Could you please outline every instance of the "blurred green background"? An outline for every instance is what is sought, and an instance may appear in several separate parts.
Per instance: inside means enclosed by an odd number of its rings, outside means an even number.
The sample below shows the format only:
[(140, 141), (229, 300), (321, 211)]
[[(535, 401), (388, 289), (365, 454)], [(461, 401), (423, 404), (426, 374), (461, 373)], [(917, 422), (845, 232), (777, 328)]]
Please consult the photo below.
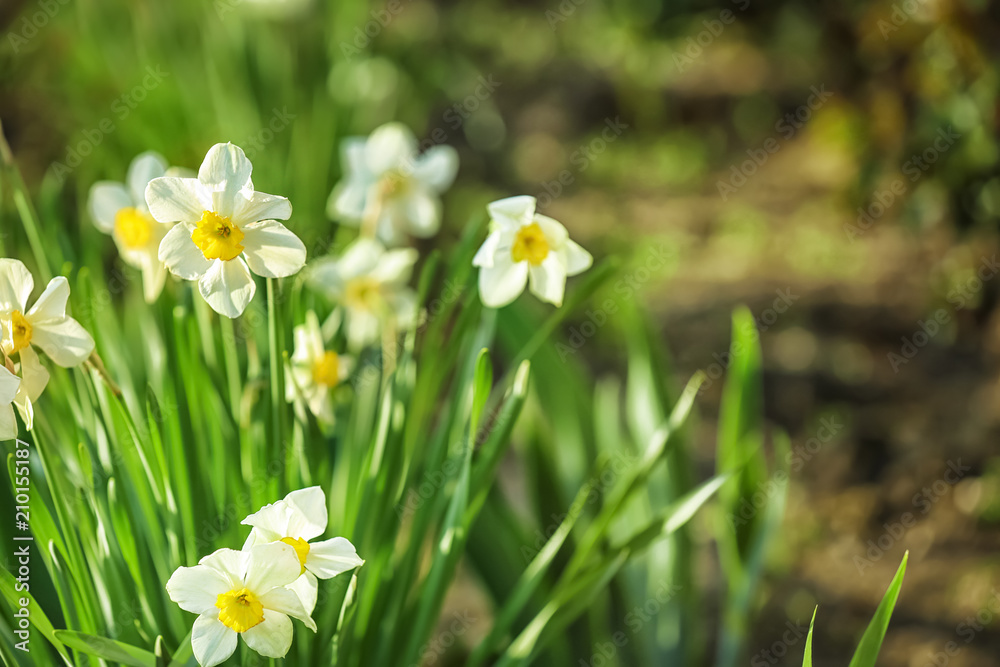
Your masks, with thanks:
[[(394, 119), (410, 125), (426, 146), (447, 142), (461, 152), (459, 180), (445, 198), (445, 230), (422, 248), (451, 244), (487, 201), (511, 194), (530, 194), (597, 257), (619, 254), (629, 263), (608, 296), (646, 307), (669, 354), (673, 384), (704, 368), (711, 378), (699, 399), (702, 423), (693, 435), (698, 468), (711, 471), (730, 313), (737, 303), (748, 303), (763, 333), (766, 417), (792, 434), (793, 478), (783, 534), (771, 557), (746, 655), (751, 665), (799, 664), (802, 640), (787, 641), (786, 622), (806, 620), (817, 602), (816, 665), (844, 665), (905, 549), (911, 549), (910, 571), (881, 658), (886, 667), (923, 667), (953, 639), (963, 647), (950, 666), (1000, 665), (1000, 636), (990, 614), (967, 645), (962, 635), (1000, 585), (1000, 330), (997, 249), (1000, 8), (984, 0), (910, 0), (867, 2), (656, 2), (652, 0), (519, 2), (179, 0), (4, 0), (0, 7), (0, 121), (45, 220), (66, 220), (45, 242), (62, 246), (64, 256), (118, 262), (112, 244), (91, 225), (84, 211), (89, 186), (98, 179), (120, 180), (132, 156), (157, 149), (173, 164), (195, 168), (210, 145), (229, 140), (248, 150), (258, 188), (287, 195), (296, 207), (292, 225), (317, 255), (331, 242), (325, 199), (340, 176), (339, 141)], [(569, 323), (561, 334), (574, 359), (602, 375), (625, 367), (618, 325), (580, 334), (592, 313)], [(0, 250), (28, 247), (11, 204), (4, 198)], [(706, 544), (703, 569), (711, 589), (715, 554)], [(473, 585), (456, 595), (475, 601)], [(914, 525), (896, 528), (909, 512)]]

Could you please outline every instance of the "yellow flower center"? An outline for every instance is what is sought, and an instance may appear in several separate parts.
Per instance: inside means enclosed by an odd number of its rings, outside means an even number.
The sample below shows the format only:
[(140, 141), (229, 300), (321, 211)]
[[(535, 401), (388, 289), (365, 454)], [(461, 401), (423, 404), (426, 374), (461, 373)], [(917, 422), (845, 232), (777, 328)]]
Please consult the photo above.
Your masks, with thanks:
[(361, 277), (349, 281), (345, 287), (344, 300), (349, 307), (360, 310), (372, 311), (376, 310), (381, 298), (381, 290), (379, 282), (372, 278), (368, 277)]
[(32, 326), (20, 311), (15, 310), (11, 314), (8, 336), (4, 343), (4, 349), (7, 354), (13, 354), (29, 346), (32, 336)]
[(152, 236), (152, 225), (156, 223), (146, 214), (135, 208), (128, 207), (119, 210), (115, 217), (114, 230), (116, 236), (120, 243), (129, 249), (136, 249), (145, 247), (150, 241)]
[(339, 383), (339, 357), (336, 352), (326, 351), (323, 356), (314, 361), (312, 369), (313, 380), (317, 384), (333, 387)]
[(214, 212), (206, 210), (191, 237), (195, 244), (203, 253), (206, 259), (212, 260), (217, 259), (228, 261), (237, 257), (245, 249), (241, 243), (245, 234), (232, 222), (230, 218), (221, 216)]
[(549, 254), (550, 250), (549, 245), (538, 223), (533, 223), (519, 228), (512, 247), (512, 257), (515, 262), (527, 261), (536, 266), (541, 264)]
[(310, 550), (310, 546), (308, 542), (301, 538), (297, 538), (285, 537), (280, 540), (281, 542), (292, 546), (300, 562), (301, 568), (300, 574), (305, 572), (305, 566), (308, 554)]
[(392, 170), (383, 175), (381, 182), (381, 187), (382, 193), (385, 198), (390, 198), (399, 196), (405, 193), (409, 188), (410, 179), (398, 170)]
[(220, 622), (238, 633), (242, 633), (264, 621), (263, 607), (255, 595), (246, 588), (232, 590), (226, 593), (219, 594), (215, 606), (220, 609), (218, 618)]

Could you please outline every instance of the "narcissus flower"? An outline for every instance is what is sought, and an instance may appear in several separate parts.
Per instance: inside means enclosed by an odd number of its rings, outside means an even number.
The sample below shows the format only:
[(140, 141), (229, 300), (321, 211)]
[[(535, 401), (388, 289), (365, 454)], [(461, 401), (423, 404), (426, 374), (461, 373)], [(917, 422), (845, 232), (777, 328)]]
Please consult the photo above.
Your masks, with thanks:
[(70, 290), (66, 277), (54, 277), (30, 309), (26, 305), (34, 286), (32, 275), (20, 260), (4, 258), (0, 260), (0, 328), (3, 332), (2, 351), (9, 357), (17, 354), (19, 370), (22, 381), (15, 402), (28, 429), (32, 428), (33, 416), (32, 404), (42, 392), (50, 376), (40, 362), (34, 348), (38, 347), (57, 365), (68, 368), (79, 365), (89, 357), (95, 346), (93, 339), (78, 322), (65, 313)]
[(308, 280), (314, 288), (323, 291), (333, 300), (343, 305), (346, 312), (346, 330), (349, 346), (355, 350), (378, 340), (383, 326), (388, 324), (396, 328), (407, 329), (417, 321), (417, 295), (407, 285), (419, 254), (413, 249), (386, 250), (378, 241), (361, 238), (348, 247), (339, 259), (329, 258), (321, 259), (312, 266)]
[(15, 439), (18, 431), (13, 404), (19, 389), (22, 380), (4, 366), (0, 364), (0, 441)]
[(396, 245), (404, 241), (406, 234), (424, 238), (436, 235), (441, 223), (441, 207), (440, 194), (450, 186), (458, 169), (458, 155), (453, 147), (438, 144), (418, 155), (417, 140), (408, 128), (398, 123), (390, 123), (375, 130), (368, 138), (354, 137), (345, 139), (341, 147), (342, 160), (348, 174), (336, 187), (329, 198), (327, 210), (330, 217), (352, 225), (372, 226), (372, 230), (386, 245)]
[(286, 401), (291, 402), (299, 402), (305, 405), (320, 422), (328, 424), (333, 423), (333, 413), (331, 401), (331, 391), (349, 375), (354, 365), (353, 358), (325, 348), (324, 338), (317, 316), (313, 311), (308, 311), (305, 324), (294, 327), (295, 348), (286, 371)]
[(305, 609), (311, 613), (316, 601), (318, 586), (317, 579), (328, 579), (364, 564), (351, 542), (341, 536), (317, 542), (308, 542), (324, 534), (327, 527), (328, 516), (325, 494), (319, 486), (291, 492), (284, 499), (268, 505), (244, 519), (242, 523), (253, 527), (244, 546), (245, 550), (257, 545), (277, 542), (292, 546), (297, 554), (301, 577), (290, 586), (301, 598)]
[(165, 267), (158, 257), (158, 249), (163, 238), (172, 226), (174, 221), (157, 222), (150, 214), (145, 199), (145, 191), (149, 182), (168, 173), (168, 166), (163, 157), (154, 152), (146, 152), (136, 157), (129, 167), (125, 183), (106, 181), (97, 182), (91, 187), (88, 208), (95, 225), (103, 232), (112, 235), (124, 262), (141, 270), (145, 300), (150, 303), (156, 300), (162, 290), (167, 272)]
[(486, 306), (498, 308), (513, 302), (530, 282), (530, 290), (540, 299), (558, 306), (562, 304), (567, 276), (577, 275), (591, 266), (592, 258), (588, 252), (570, 239), (564, 226), (553, 219), (535, 212), (536, 199), (529, 196), (516, 196), (493, 202), (487, 206), (491, 218), (490, 233), (473, 260), (473, 266), (480, 267), (479, 284), (480, 296)]
[(161, 177), (152, 180), (146, 188), (145, 196), (151, 215), (160, 222), (175, 221), (179, 223), (168, 232), (160, 244), (158, 256), (171, 272), (186, 280), (198, 280), (201, 294), (216, 312), (231, 318), (240, 316), (254, 295), (256, 286), (250, 272), (269, 278), (287, 277), (298, 272), (305, 263), (306, 250), (299, 238), (275, 219), (289, 219), (293, 208), (286, 198), (254, 191), (251, 178), (252, 166), (241, 148), (229, 143), (214, 145), (208, 152), (196, 178)]
[(294, 548), (284, 543), (277, 542), (242, 551), (223, 548), (200, 560), (198, 566), (178, 568), (166, 584), (168, 594), (182, 609), (199, 615), (192, 628), (191, 639), (194, 654), (200, 665), (208, 667), (222, 663), (232, 655), (236, 648), (238, 635), (252, 649), (265, 657), (281, 658), (289, 651), (294, 631), (289, 616), (299, 619), (315, 632), (316, 625), (296, 594), (285, 587), (300, 576), (300, 564)]

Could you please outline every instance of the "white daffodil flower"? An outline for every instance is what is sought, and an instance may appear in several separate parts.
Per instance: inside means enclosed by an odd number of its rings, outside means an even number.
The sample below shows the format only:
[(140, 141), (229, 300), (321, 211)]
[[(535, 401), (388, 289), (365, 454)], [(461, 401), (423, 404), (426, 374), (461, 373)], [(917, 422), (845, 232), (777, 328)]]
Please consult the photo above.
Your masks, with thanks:
[(124, 262), (141, 270), (145, 300), (150, 303), (156, 300), (163, 288), (167, 272), (166, 268), (157, 256), (160, 243), (175, 221), (157, 222), (149, 213), (145, 198), (145, 190), (151, 180), (168, 174), (168, 167), (164, 158), (155, 152), (146, 152), (136, 157), (129, 166), (125, 183), (106, 181), (97, 182), (91, 187), (88, 206), (91, 217), (97, 227), (105, 233), (112, 235)]
[(318, 592), (318, 579), (328, 579), (364, 564), (351, 542), (341, 536), (317, 542), (308, 542), (326, 532), (328, 518), (326, 498), (321, 488), (317, 486), (291, 492), (283, 499), (265, 506), (241, 522), (253, 527), (244, 546), (244, 550), (263, 544), (280, 542), (292, 546), (298, 556), (301, 577), (288, 587), (299, 595), (305, 609), (310, 613), (315, 606)]
[(330, 394), (335, 387), (349, 376), (354, 364), (354, 358), (325, 349), (323, 334), (317, 316), (312, 310), (306, 314), (306, 322), (294, 328), (295, 349), (289, 364), (286, 368), (286, 401), (291, 402), (299, 402), (305, 405), (321, 423), (331, 424), (334, 418)]
[(567, 276), (580, 274), (592, 265), (592, 256), (569, 238), (565, 227), (555, 220), (535, 212), (536, 198), (528, 196), (516, 196), (493, 202), (487, 206), (491, 218), (490, 233), (473, 260), (473, 266), (480, 267), (479, 288), (482, 302), (489, 307), (498, 308), (513, 302), (523, 291), (526, 284), (530, 282), (530, 290), (540, 299), (558, 306), (562, 304)]
[(62, 275), (52, 279), (31, 308), (26, 305), (34, 286), (33, 277), (21, 261), (4, 257), (0, 262), (0, 328), (3, 332), (2, 351), (9, 357), (17, 354), (20, 375), (22, 380), (15, 402), (28, 429), (32, 429), (33, 419), (32, 403), (37, 400), (47, 384), (49, 377), (48, 371), (42, 366), (34, 349), (38, 347), (57, 365), (68, 368), (82, 364), (94, 350), (95, 344), (93, 339), (78, 322), (65, 313), (70, 290), (68, 282)]
[(275, 219), (289, 219), (293, 208), (286, 198), (254, 191), (251, 178), (252, 166), (241, 148), (228, 143), (214, 145), (208, 152), (196, 178), (161, 177), (152, 180), (146, 188), (145, 196), (151, 215), (160, 222), (175, 221), (179, 223), (166, 234), (159, 247), (158, 256), (171, 272), (185, 280), (198, 280), (200, 293), (218, 314), (233, 318), (242, 314), (255, 293), (256, 286), (250, 272), (269, 278), (287, 277), (298, 272), (305, 263), (306, 249), (298, 237)]
[(191, 632), (193, 652), (200, 665), (208, 667), (222, 663), (236, 650), (238, 634), (250, 648), (265, 657), (280, 658), (288, 652), (292, 642), (293, 628), (289, 616), (297, 618), (315, 632), (316, 625), (296, 594), (285, 587), (300, 577), (300, 565), (294, 547), (278, 542), (242, 551), (223, 548), (200, 560), (198, 566), (177, 568), (165, 586), (171, 599), (186, 611), (198, 614)]
[(341, 146), (342, 160), (347, 174), (331, 193), (327, 208), (328, 215), (347, 224), (366, 227), (387, 245), (397, 245), (405, 241), (405, 234), (423, 238), (432, 237), (440, 229), (441, 215), (440, 195), (453, 183), (458, 167), (458, 155), (453, 147), (437, 144), (418, 156), (418, 143), (412, 132), (402, 124), (390, 123), (377, 128), (368, 138), (352, 137), (345, 139)]
[(413, 249), (386, 250), (378, 241), (361, 238), (348, 247), (340, 258), (324, 258), (315, 263), (310, 270), (308, 280), (314, 288), (323, 291), (333, 300), (343, 305), (347, 315), (346, 330), (349, 347), (356, 350), (378, 340), (383, 325), (389, 323), (396, 328), (405, 329), (415, 325), (417, 314), (417, 297), (415, 292), (407, 287), (418, 253)]
[(14, 401), (20, 388), (21, 380), (13, 373), (4, 366), (0, 364), (0, 441), (12, 440), (17, 437), (18, 430), (14, 410)]

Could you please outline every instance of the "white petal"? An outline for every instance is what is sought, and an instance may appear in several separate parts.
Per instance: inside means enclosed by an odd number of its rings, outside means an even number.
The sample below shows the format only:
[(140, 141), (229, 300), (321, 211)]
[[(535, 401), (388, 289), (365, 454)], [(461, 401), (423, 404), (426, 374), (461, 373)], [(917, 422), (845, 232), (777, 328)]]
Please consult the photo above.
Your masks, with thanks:
[(411, 131), (405, 126), (399, 123), (389, 123), (378, 128), (369, 136), (365, 149), (366, 166), (374, 175), (380, 176), (387, 171), (403, 166), (415, 155), (417, 148), (417, 141)]
[(244, 188), (252, 189), (251, 177), (252, 166), (241, 148), (230, 143), (220, 143), (212, 147), (207, 154), (199, 170), (198, 180), (212, 192), (213, 209), (221, 215), (232, 218), (234, 214), (237, 197)]
[(213, 203), (209, 191), (195, 178), (160, 177), (150, 181), (145, 192), (145, 199), (151, 216), (161, 223), (177, 222), (196, 223), (206, 210), (212, 210)]
[(495, 256), (493, 266), (480, 268), (479, 283), (480, 298), (487, 307), (499, 308), (505, 306), (514, 301), (524, 290), (528, 276), (528, 265), (526, 261), (514, 263), (508, 253), (502, 252)]
[[(403, 231), (409, 227), (408, 209), (405, 204), (405, 200), (394, 197), (377, 204), (373, 204), (377, 199), (373, 198), (369, 206), (378, 206), (378, 219), (376, 223), (376, 237), (385, 247), (394, 247), (404, 244), (407, 240)], [(366, 217), (371, 214), (366, 212)]]
[(292, 215), (292, 206), (288, 199), (284, 197), (254, 191), (249, 193), (249, 197), (245, 191), (237, 195), (232, 218), (233, 222), (242, 228), (251, 223), (263, 220), (286, 220)]
[(293, 629), (291, 621), (286, 615), (278, 612), (265, 613), (264, 621), (242, 633), (243, 639), (250, 648), (263, 656), (273, 658), (280, 658), (286, 655), (291, 645), (293, 634)]
[(320, 423), (331, 425), (334, 423), (334, 414), (333, 407), (330, 401), (330, 389), (322, 384), (311, 388), (305, 394), (306, 403), (310, 411)]
[(503, 237), (503, 233), (499, 230), (490, 233), (478, 251), (473, 259), (473, 266), (482, 267), (493, 267), (494, 259), (498, 253)]
[(301, 377), (300, 371), (309, 372), (309, 367), (313, 361), (324, 353), (315, 351), (311, 333), (306, 325), (300, 325), (295, 327), (293, 334), (295, 342), (295, 347), (294, 352), (290, 360), (290, 367), (294, 367), (296, 378)]
[(135, 206), (136, 201), (145, 203), (142, 194), (138, 200), (133, 200), (129, 192), (123, 184), (109, 181), (96, 182), (91, 188), (88, 203), (88, 211), (95, 225), (103, 232), (112, 234), (115, 224), (115, 217), (121, 209)]
[(245, 234), (243, 242), (246, 261), (253, 272), (264, 277), (275, 278), (285, 277), (296, 274), (304, 266), (306, 258), (306, 248), (300, 239), (283, 225), (273, 220), (263, 220), (242, 227)]
[(249, 534), (242, 547), (242, 551), (247, 552), (249, 549), (257, 544), (261, 544), (272, 540), (264, 540), (256, 529), (252, 529)]
[(562, 305), (566, 281), (566, 269), (559, 257), (556, 253), (550, 253), (539, 266), (530, 266), (530, 290), (542, 300), (558, 306)]
[(133, 203), (144, 203), (146, 187), (152, 179), (165, 176), (168, 165), (166, 161), (160, 154), (153, 151), (148, 151), (137, 156), (130, 164), (126, 180)]
[(18, 433), (18, 429), (13, 405), (0, 405), (0, 441), (11, 440), (15, 439)]
[(487, 207), (491, 219), (503, 228), (516, 229), (531, 222), (535, 212), (536, 198), (529, 196), (522, 195), (507, 198), (490, 203)]
[(202, 615), (195, 620), (191, 633), (191, 638), (194, 655), (201, 667), (212, 667), (225, 661), (234, 653), (237, 645), (237, 633), (220, 622), (216, 615)]
[(240, 316), (253, 297), (256, 289), (256, 285), (245, 262), (240, 257), (229, 261), (216, 260), (199, 282), (199, 291), (212, 308), (218, 313), (232, 319)]
[(555, 249), (561, 248), (568, 240), (568, 232), (562, 224), (550, 217), (535, 213), (533, 221), (538, 224), (546, 238), (549, 245)]
[(345, 165), (345, 171), (349, 174), (364, 177), (371, 177), (367, 167), (365, 150), (368, 138), (355, 136), (346, 138), (341, 142), (340, 149), (340, 153), (342, 164)]
[(394, 291), (387, 296), (387, 301), (395, 318), (395, 325), (402, 330), (407, 330), (416, 324), (417, 319), (418, 301), (416, 293), (412, 289), (405, 288)]
[(375, 315), (365, 310), (350, 310), (346, 328), (349, 347), (358, 350), (369, 344), (378, 340), (380, 331), (380, 321)]
[(34, 324), (31, 343), (41, 348), (52, 361), (65, 368), (74, 367), (84, 362), (94, 350), (95, 344), (93, 339), (87, 331), (75, 320), (69, 317), (58, 320), (53, 320), (43, 323)]
[(258, 535), (258, 538), (266, 543), (276, 541), (289, 536), (290, 509), (284, 503), (279, 502), (266, 505), (256, 512), (246, 517), (241, 524), (253, 526)]
[(186, 280), (197, 280), (207, 273), (212, 266), (213, 260), (207, 259), (202, 251), (197, 247), (192, 239), (193, 229), (186, 224), (179, 224), (170, 229), (161, 241), (158, 250), (158, 258), (172, 273)]
[(165, 281), (167, 273), (165, 265), (158, 260), (154, 253), (144, 263), (141, 270), (143, 278), (144, 298), (147, 303), (154, 303), (162, 291)]
[(171, 576), (166, 585), (166, 589), (171, 600), (178, 604), (183, 610), (198, 614), (213, 612), (218, 613), (215, 606), (219, 594), (232, 590), (231, 582), (214, 569), (205, 565), (198, 565), (193, 567), (179, 567)]
[(301, 573), (301, 564), (295, 550), (290, 545), (280, 542), (273, 542), (252, 547), (249, 553), (247, 572), (245, 580), (246, 587), (257, 595), (261, 595), (274, 588), (286, 586), (294, 581)]
[(408, 282), (412, 273), (412, 269), (420, 254), (414, 249), (408, 248), (388, 251), (380, 257), (377, 264), (369, 275), (379, 282), (390, 284), (400, 284)]
[(408, 224), (407, 229), (415, 236), (421, 238), (428, 238), (437, 233), (440, 227), (441, 219), (441, 203), (437, 195), (427, 191), (415, 190), (401, 203), (405, 208), (405, 213)]
[(417, 158), (413, 175), (418, 180), (439, 193), (450, 187), (454, 180), (458, 169), (458, 153), (453, 147), (446, 145), (439, 145), (430, 148)]
[(312, 614), (318, 598), (318, 579), (311, 573), (307, 571), (286, 588), (293, 591), (299, 598), (304, 609), (307, 614)]
[(338, 272), (341, 278), (345, 281), (356, 277), (369, 274), (374, 270), (385, 251), (384, 247), (378, 242), (367, 238), (360, 238), (349, 246), (342, 255), (338, 263)]
[(349, 225), (357, 225), (364, 216), (371, 182), (366, 180), (354, 178), (349, 178), (337, 184), (332, 191), (327, 204), (327, 216), (333, 220), (337, 220)]
[(567, 240), (562, 250), (563, 255), (566, 267), (566, 272), (568, 276), (572, 276), (577, 275), (588, 269), (593, 264), (593, 259), (590, 253), (572, 240)]
[(222, 548), (204, 557), (199, 561), (199, 565), (211, 568), (217, 572), (222, 579), (228, 582), (226, 590), (243, 587), (249, 562), (249, 553), (226, 548)]
[(345, 380), (354, 371), (356, 360), (352, 357), (345, 354), (339, 354), (339, 376), (340, 380)]
[(323, 257), (312, 262), (307, 269), (306, 278), (307, 283), (315, 290), (325, 293), (329, 298), (338, 299), (342, 293), (344, 285), (340, 272), (338, 260), (332, 257)]
[[(265, 617), (269, 616), (268, 611), (275, 611), (299, 619), (315, 633), (317, 626), (304, 606), (302, 601), (297, 593), (287, 587), (281, 587), (272, 590), (258, 597), (265, 610)], [(302, 580), (302, 575), (295, 580)]]
[(302, 340), (303, 344), (308, 352), (310, 359), (314, 359), (323, 355), (325, 351), (324, 339), (321, 326), (318, 317), (314, 311), (311, 310), (306, 313), (306, 322), (302, 327), (306, 336)]
[(27, 430), (31, 431), (33, 427), (33, 403), (19, 392), (14, 404), (24, 423)]
[(18, 399), (21, 404), (37, 401), (46, 387), (50, 377), (48, 370), (42, 365), (38, 356), (33, 347), (29, 346), (23, 349), (18, 353), (19, 359), (19, 370), (21, 378), (21, 382), (18, 392)]
[(355, 548), (350, 541), (342, 537), (336, 537), (331, 539), (310, 544), (310, 549), (306, 563), (307, 569), (319, 578), (328, 579), (359, 566), (365, 562), (358, 556)]
[(22, 381), (16, 375), (12, 373), (4, 366), (0, 364), (0, 406), (5, 406), (10, 404), (14, 399)]
[(319, 486), (315, 486), (289, 493), (283, 501), (293, 510), (288, 536), (310, 540), (323, 534), (326, 530), (328, 519), (327, 507), (325, 494)]
[(66, 306), (70, 292), (69, 284), (66, 278), (61, 275), (52, 279), (26, 315), (32, 325), (54, 320), (60, 320), (66, 316)]
[(22, 262), (16, 259), (2, 258), (0, 262), (0, 313), (9, 313), (12, 309), (25, 313), (27, 301), (33, 288), (33, 277)]

